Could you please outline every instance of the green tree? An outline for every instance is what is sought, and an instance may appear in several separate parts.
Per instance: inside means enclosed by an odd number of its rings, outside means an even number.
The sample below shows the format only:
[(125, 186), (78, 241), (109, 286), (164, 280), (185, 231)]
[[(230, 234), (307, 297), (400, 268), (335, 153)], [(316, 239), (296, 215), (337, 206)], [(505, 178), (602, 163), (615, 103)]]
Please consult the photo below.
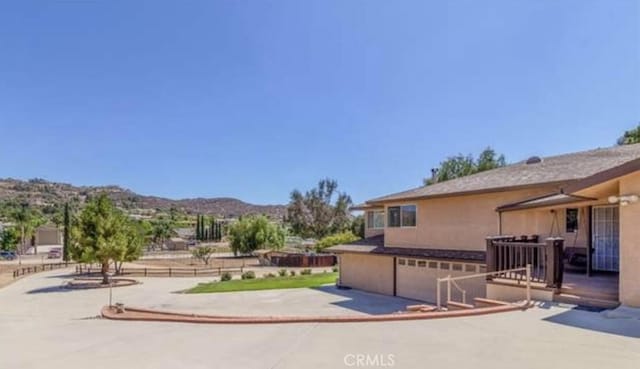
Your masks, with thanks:
[(113, 203), (104, 193), (89, 201), (79, 215), (77, 223), (74, 228), (72, 238), (74, 242), (74, 259), (89, 263), (100, 262), (104, 285), (109, 283), (108, 271), (110, 262), (123, 260), (126, 254), (130, 243), (131, 227), (130, 221), (124, 213), (115, 207)]
[(317, 242), (315, 246), (316, 251), (320, 252), (326, 248), (329, 247), (341, 244), (345, 244), (353, 242), (361, 238), (355, 235), (351, 231), (347, 231), (324, 237)]
[[(46, 221), (38, 211), (34, 209), (27, 203), (23, 203), (12, 212), (11, 217), (12, 220), (20, 232), (20, 243), (21, 247), (20, 253), (22, 253), (26, 250), (27, 244), (27, 240), (32, 238), (36, 229), (46, 222)], [(34, 245), (35, 249), (35, 253), (37, 253), (37, 246)]]
[(153, 231), (152, 231), (154, 243), (162, 249), (167, 239), (170, 238), (173, 232), (173, 228), (171, 222), (163, 218), (157, 220), (152, 223)]
[(640, 124), (637, 124), (639, 125), (635, 128), (624, 132), (623, 136), (620, 137), (617, 142), (618, 145), (626, 145), (640, 143)]
[(114, 260), (115, 270), (116, 274), (121, 274), (122, 266), (124, 262), (130, 262), (139, 259), (142, 255), (142, 246), (146, 231), (142, 224), (137, 222), (129, 221), (125, 228), (123, 230), (125, 237), (125, 246), (123, 251), (117, 255), (117, 256)]
[(204, 262), (204, 264), (208, 266), (211, 258), (216, 250), (213, 247), (209, 246), (200, 246), (192, 250), (192, 254), (194, 258), (198, 259)]
[[(341, 193), (337, 191), (338, 185), (335, 180), (328, 179), (324, 179), (319, 182), (317, 187), (310, 190), (303, 194), (299, 191), (295, 190), (291, 193), (290, 200), (287, 210), (287, 221), (290, 225), (293, 233), (305, 238), (313, 237), (318, 239), (330, 234), (343, 231), (349, 228), (351, 216), (349, 210), (353, 200), (345, 193)], [(335, 196), (337, 201), (332, 202)]]
[(286, 231), (281, 225), (271, 222), (266, 216), (252, 216), (246, 217), (232, 224), (229, 228), (230, 246), (235, 255), (242, 254), (247, 254), (259, 249), (266, 248), (279, 249), (284, 246), (286, 235)]
[(445, 161), (441, 162), (439, 168), (432, 169), (432, 177), (423, 179), (424, 185), (428, 185), (470, 175), (484, 171), (506, 166), (506, 161), (504, 155), (499, 155), (490, 147), (485, 148), (476, 159), (471, 155), (466, 155), (459, 154), (454, 156), (448, 157)]
[(17, 228), (13, 227), (5, 227), (0, 234), (0, 250), (15, 250), (18, 243), (20, 239), (20, 234)]
[(365, 232), (365, 224), (364, 217), (363, 215), (359, 215), (355, 217), (352, 220), (350, 228), (351, 233), (355, 235), (360, 238), (364, 238)]

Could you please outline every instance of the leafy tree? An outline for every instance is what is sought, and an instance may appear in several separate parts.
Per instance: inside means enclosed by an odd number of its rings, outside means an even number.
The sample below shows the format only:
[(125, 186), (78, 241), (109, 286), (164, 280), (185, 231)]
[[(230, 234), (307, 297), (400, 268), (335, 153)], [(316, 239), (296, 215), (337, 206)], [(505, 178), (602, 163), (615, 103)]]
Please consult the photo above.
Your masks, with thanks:
[(192, 252), (193, 257), (200, 260), (204, 262), (204, 264), (208, 266), (209, 262), (215, 251), (214, 247), (208, 246), (202, 246), (194, 249)]
[(73, 230), (74, 252), (74, 259), (89, 263), (97, 262), (101, 264), (101, 270), (103, 277), (103, 283), (109, 283), (108, 273), (111, 260), (115, 262), (123, 260), (132, 242), (131, 224), (129, 218), (121, 211), (115, 207), (113, 203), (106, 195), (102, 194), (90, 200), (80, 214)]
[[(28, 203), (23, 203), (12, 212), (11, 217), (12, 220), (20, 232), (20, 238), (21, 252), (24, 252), (26, 247), (26, 240), (31, 238), (38, 227), (45, 223), (45, 220), (38, 211), (30, 207)], [(35, 251), (37, 252), (37, 247)]]
[(365, 225), (364, 216), (362, 215), (357, 215), (359, 216), (354, 217), (351, 223), (350, 230), (353, 234), (360, 238), (364, 238), (365, 232)]
[(637, 124), (639, 125), (635, 128), (624, 132), (623, 136), (620, 137), (617, 142), (618, 145), (626, 145), (640, 143), (640, 124)]
[[(294, 234), (307, 238), (309, 237), (320, 238), (330, 234), (346, 230), (349, 226), (351, 216), (349, 212), (349, 208), (352, 203), (351, 198), (345, 193), (341, 193), (337, 191), (338, 183), (334, 180), (328, 179), (324, 179), (319, 182), (317, 187), (310, 190), (303, 194), (299, 191), (295, 190), (291, 193), (290, 200), (287, 211), (287, 220)], [(333, 203), (333, 199), (337, 195), (335, 203)]]
[(173, 228), (171, 222), (165, 219), (161, 218), (152, 223), (153, 231), (152, 231), (154, 243), (162, 248), (168, 238), (170, 238), (173, 232)]
[(444, 161), (440, 163), (440, 167), (432, 170), (432, 174), (431, 178), (425, 178), (423, 181), (425, 185), (429, 185), (454, 179), (505, 166), (506, 162), (504, 155), (498, 155), (492, 148), (488, 147), (481, 152), (476, 160), (471, 154), (466, 156), (461, 154), (449, 157)]
[(124, 251), (120, 253), (116, 259), (114, 259), (115, 270), (116, 274), (121, 274), (122, 267), (123, 263), (133, 261), (139, 259), (142, 255), (142, 245), (146, 230), (140, 223), (129, 221), (123, 231), (125, 236), (125, 244)]
[(18, 243), (20, 239), (20, 234), (17, 228), (13, 227), (5, 227), (0, 234), (0, 250), (15, 250)]
[(325, 248), (341, 244), (351, 243), (361, 238), (355, 235), (350, 231), (348, 231), (324, 237), (317, 242), (315, 246), (317, 251), (319, 252), (325, 249)]
[(235, 255), (251, 253), (257, 249), (268, 248), (279, 249), (284, 246), (286, 234), (285, 229), (280, 225), (270, 222), (268, 218), (264, 216), (248, 216), (232, 224), (229, 228), (230, 246)]

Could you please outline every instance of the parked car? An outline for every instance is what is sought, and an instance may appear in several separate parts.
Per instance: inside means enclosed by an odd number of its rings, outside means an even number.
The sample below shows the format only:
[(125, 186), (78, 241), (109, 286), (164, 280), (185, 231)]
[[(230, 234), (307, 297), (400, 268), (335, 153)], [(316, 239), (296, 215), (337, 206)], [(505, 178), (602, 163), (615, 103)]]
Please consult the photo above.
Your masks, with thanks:
[(13, 251), (0, 251), (0, 259), (7, 260), (13, 260), (17, 258), (17, 256), (15, 252)]
[(47, 259), (56, 259), (61, 257), (62, 251), (60, 248), (52, 248), (48, 253)]

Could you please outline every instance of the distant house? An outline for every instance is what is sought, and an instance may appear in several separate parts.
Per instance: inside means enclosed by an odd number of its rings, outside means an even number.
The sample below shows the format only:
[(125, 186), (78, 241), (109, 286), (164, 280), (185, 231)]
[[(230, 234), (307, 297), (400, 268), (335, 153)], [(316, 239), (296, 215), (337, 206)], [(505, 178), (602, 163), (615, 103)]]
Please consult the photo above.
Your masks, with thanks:
[(34, 234), (34, 243), (36, 246), (51, 245), (61, 245), (63, 242), (63, 232), (60, 228), (53, 226), (40, 226)]
[[(465, 276), (532, 265), (551, 299), (559, 298), (567, 288), (588, 290), (598, 284), (588, 282), (596, 280), (613, 285), (613, 291), (599, 293), (599, 297), (621, 302), (626, 305), (640, 307), (640, 163), (640, 143), (542, 158), (537, 157), (504, 167), (372, 199), (354, 208), (365, 212), (366, 238), (353, 244), (335, 246), (328, 249), (340, 255), (340, 280), (343, 285), (379, 293), (433, 302), (437, 299), (436, 279), (448, 276)], [(468, 290), (480, 295), (504, 296), (508, 288), (490, 279), (477, 278), (475, 285), (467, 284)], [(584, 286), (566, 284), (568, 280), (585, 282)], [(570, 274), (568, 267), (575, 268)]]
[(182, 238), (178, 237), (173, 237), (168, 240), (167, 239), (166, 245), (169, 250), (177, 251), (178, 250), (188, 250), (188, 245), (187, 241)]

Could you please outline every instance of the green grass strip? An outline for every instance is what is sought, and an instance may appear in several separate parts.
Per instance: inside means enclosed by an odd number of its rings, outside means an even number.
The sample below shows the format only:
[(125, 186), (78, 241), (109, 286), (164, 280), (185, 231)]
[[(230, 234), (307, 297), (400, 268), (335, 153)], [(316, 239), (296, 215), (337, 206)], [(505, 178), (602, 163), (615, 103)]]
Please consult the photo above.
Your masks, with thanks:
[(202, 283), (184, 292), (189, 293), (212, 293), (223, 292), (246, 291), (300, 288), (307, 288), (318, 287), (323, 285), (335, 283), (339, 273), (319, 273), (315, 274), (295, 276), (251, 279), (243, 280), (234, 280), (221, 282)]

